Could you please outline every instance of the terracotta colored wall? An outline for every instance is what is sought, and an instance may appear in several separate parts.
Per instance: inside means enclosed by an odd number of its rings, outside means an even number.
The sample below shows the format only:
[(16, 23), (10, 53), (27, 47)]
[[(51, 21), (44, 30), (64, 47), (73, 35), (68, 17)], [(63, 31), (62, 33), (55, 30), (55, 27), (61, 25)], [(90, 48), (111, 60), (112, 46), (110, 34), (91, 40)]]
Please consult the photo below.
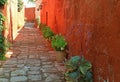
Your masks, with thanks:
[(28, 22), (29, 21), (34, 21), (35, 19), (35, 7), (31, 7), (33, 8), (25, 8), (25, 16)]
[(48, 12), (48, 25), (52, 27), (56, 32), (60, 32), (65, 35), (68, 42), (69, 52), (70, 55), (68, 56), (79, 55), (83, 55), (92, 62), (93, 66), (94, 76), (94, 82), (119, 82), (120, 80), (120, 69), (119, 71), (120, 66), (119, 61), (120, 63), (120, 51), (119, 53), (120, 47), (120, 1), (118, 0), (71, 0), (43, 0), (44, 3), (41, 18), (42, 16), (42, 22), (45, 23), (46, 19), (46, 13), (44, 12)]
[(42, 0), (42, 4), (41, 17), (41, 22), (50, 26), (54, 32), (57, 32), (57, 28), (54, 27), (56, 27), (56, 23), (55, 19), (56, 21), (55, 17), (56, 19), (55, 12), (55, 1), (53, 0)]

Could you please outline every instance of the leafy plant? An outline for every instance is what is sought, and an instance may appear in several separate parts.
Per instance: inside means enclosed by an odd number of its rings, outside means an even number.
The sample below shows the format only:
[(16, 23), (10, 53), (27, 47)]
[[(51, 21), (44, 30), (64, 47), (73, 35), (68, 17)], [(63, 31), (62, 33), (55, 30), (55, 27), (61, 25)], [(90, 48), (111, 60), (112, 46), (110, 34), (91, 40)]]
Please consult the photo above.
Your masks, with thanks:
[(0, 6), (4, 6), (7, 2), (7, 0), (0, 0)]
[(66, 65), (66, 69), (65, 76), (66, 82), (93, 82), (92, 75), (92, 71), (91, 70), (92, 66), (90, 62), (85, 59), (84, 57), (75, 56), (73, 57), (69, 60), (67, 61), (65, 65)]
[(18, 0), (18, 12), (20, 12), (23, 8), (23, 0)]
[(66, 42), (64, 37), (62, 35), (58, 34), (57, 35), (56, 34), (52, 40), (51, 44), (53, 48), (57, 51), (63, 51), (65, 48), (67, 44), (67, 42)]
[(1, 11), (0, 14), (0, 35), (5, 28), (3, 24), (3, 22), (4, 22), (6, 18), (5, 17), (2, 13)]
[(46, 26), (42, 28), (43, 36), (48, 39), (52, 39), (52, 38), (54, 35), (53, 31), (49, 28), (51, 27)]
[(38, 0), (36, 0), (27, 0), (30, 2), (34, 2)]
[(38, 24), (39, 26), (40, 24), (40, 18), (38, 17), (37, 16), (36, 20)]
[(46, 25), (41, 23), (40, 22), (39, 27), (41, 30), (46, 27)]
[(0, 12), (0, 22), (1, 20), (0, 24), (3, 24), (3, 20), (4, 22), (6, 18), (2, 13), (3, 12)]
[(36, 23), (39, 28), (41, 29), (41, 27), (40, 18), (38, 16), (36, 19)]
[(2, 12), (0, 12), (0, 35), (2, 35), (2, 31), (5, 29), (4, 24), (5, 19), (6, 19), (4, 15), (3, 16)]
[(5, 54), (7, 50), (7, 49), (9, 46), (9, 44), (6, 38), (4, 37), (3, 32), (5, 28), (4, 26), (4, 22), (6, 18), (5, 17), (2, 13), (1, 11), (0, 13), (0, 60), (5, 60)]

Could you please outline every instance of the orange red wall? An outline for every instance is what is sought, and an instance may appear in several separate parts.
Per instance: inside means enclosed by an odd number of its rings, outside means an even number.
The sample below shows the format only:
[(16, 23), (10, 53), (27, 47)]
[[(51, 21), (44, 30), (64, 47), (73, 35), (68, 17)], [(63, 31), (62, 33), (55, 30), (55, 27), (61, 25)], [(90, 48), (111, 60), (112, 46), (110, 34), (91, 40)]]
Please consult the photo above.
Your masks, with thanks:
[(25, 8), (25, 19), (28, 21), (34, 21), (35, 19), (35, 7), (31, 7), (33, 8)]
[(92, 0), (43, 0), (43, 7), (41, 13), (41, 19), (42, 23), (46, 23), (47, 24), (52, 28), (54, 32), (59, 33), (61, 33), (66, 36), (66, 38), (68, 42), (69, 54), (69, 58), (70, 56), (79, 55), (84, 55), (87, 59), (91, 61), (93, 65), (94, 78), (94, 82), (119, 82), (120, 80), (120, 72), (119, 67), (120, 69), (120, 64), (117, 63), (120, 62), (120, 51), (119, 53), (120, 47), (120, 1), (118, 0), (96, 0), (98, 1)]
[(53, 0), (42, 0), (42, 4), (41, 15), (41, 22), (50, 26), (54, 32), (57, 32), (58, 31), (56, 27), (56, 24), (55, 21), (56, 23), (55, 19), (56, 21), (55, 17), (56, 19), (55, 12), (55, 1)]

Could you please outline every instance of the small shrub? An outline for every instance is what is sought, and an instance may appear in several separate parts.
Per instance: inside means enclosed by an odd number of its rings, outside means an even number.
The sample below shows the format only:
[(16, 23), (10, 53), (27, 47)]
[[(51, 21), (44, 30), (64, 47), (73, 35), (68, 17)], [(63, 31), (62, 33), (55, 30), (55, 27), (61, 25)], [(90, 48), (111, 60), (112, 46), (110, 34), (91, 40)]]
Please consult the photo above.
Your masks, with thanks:
[(5, 59), (5, 54), (9, 46), (9, 42), (7, 40), (7, 38), (6, 40), (3, 34), (3, 32), (5, 28), (4, 25), (5, 17), (0, 11), (0, 60), (5, 60), (6, 58)]
[(57, 51), (63, 51), (65, 48), (67, 44), (67, 42), (66, 42), (64, 37), (62, 35), (58, 34), (57, 35), (56, 34), (52, 40), (51, 44), (53, 48)]
[(43, 36), (48, 39), (52, 39), (52, 38), (54, 35), (53, 31), (49, 28), (51, 27), (46, 26), (44, 27), (42, 27)]
[(7, 2), (7, 0), (0, 0), (0, 6), (4, 6)]
[(0, 24), (4, 24), (3, 23), (6, 19), (6, 18), (2, 13), (1, 11), (0, 13)]
[(47, 26), (44, 24), (40, 23), (39, 25), (39, 29), (42, 30), (42, 28), (45, 28)]

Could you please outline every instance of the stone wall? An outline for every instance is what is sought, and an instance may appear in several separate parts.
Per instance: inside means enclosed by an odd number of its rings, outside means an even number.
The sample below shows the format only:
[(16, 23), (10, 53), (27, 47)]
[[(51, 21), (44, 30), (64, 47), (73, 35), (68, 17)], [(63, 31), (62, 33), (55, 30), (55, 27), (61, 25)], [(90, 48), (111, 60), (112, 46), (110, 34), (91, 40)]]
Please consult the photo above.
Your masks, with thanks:
[(43, 5), (41, 17), (42, 17), (42, 22), (47, 24), (57, 33), (61, 33), (66, 36), (66, 38), (68, 42), (69, 53), (69, 57), (75, 55), (84, 55), (87, 59), (91, 61), (93, 65), (94, 78), (94, 82), (119, 82), (120, 80), (120, 69), (119, 71), (120, 64), (119, 66), (120, 58), (120, 51), (119, 53), (120, 47), (120, 1), (118, 0), (71, 0), (43, 0)]

